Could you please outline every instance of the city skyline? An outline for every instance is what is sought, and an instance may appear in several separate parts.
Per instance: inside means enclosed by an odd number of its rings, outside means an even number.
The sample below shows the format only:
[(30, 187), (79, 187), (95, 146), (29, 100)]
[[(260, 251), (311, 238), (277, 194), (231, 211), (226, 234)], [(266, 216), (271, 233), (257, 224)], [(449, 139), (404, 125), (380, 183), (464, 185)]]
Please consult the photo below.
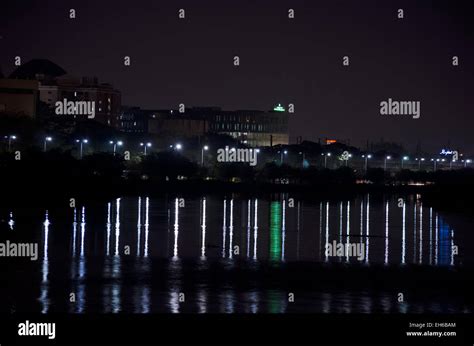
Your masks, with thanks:
[[(49, 58), (74, 76), (97, 76), (122, 91), (122, 104), (147, 108), (175, 108), (181, 103), (191, 106), (218, 106), (224, 109), (266, 109), (279, 103), (283, 105), (295, 104), (295, 112), (290, 118), (289, 130), (292, 143), (298, 135), (315, 142), (319, 138), (351, 139), (351, 144), (363, 147), (367, 140), (374, 142), (383, 138), (388, 141), (402, 143), (411, 151), (420, 143), (423, 150), (438, 151), (447, 146), (467, 152), (474, 151), (470, 131), (474, 121), (470, 115), (474, 109), (474, 103), (468, 96), (473, 74), (473, 51), (468, 42), (474, 26), (468, 22), (473, 6), (466, 1), (452, 9), (439, 0), (423, 7), (418, 3), (391, 1), (382, 5), (369, 1), (361, 5), (344, 1), (321, 4), (309, 4), (303, 1), (254, 3), (242, 1), (222, 5), (210, 0), (196, 5), (186, 0), (179, 4), (143, 2), (140, 7), (129, 8), (126, 1), (95, 3), (74, 1), (63, 3), (29, 1), (29, 7), (6, 1), (2, 15), (6, 18), (0, 26), (0, 45), (4, 53), (0, 58), (1, 71), (7, 76), (15, 69), (14, 58), (20, 55), (23, 63), (35, 58)], [(420, 102), (421, 115), (417, 120), (409, 117), (380, 114), (380, 103), (389, 99)], [(130, 66), (124, 66), (123, 60), (126, 55), (131, 59)], [(404, 18), (397, 18), (397, 9), (404, 9)], [(234, 56), (240, 56), (240, 66), (234, 66)], [(76, 10), (76, 19), (69, 18), (71, 8)], [(178, 10), (185, 9), (185, 18), (180, 20)], [(343, 56), (349, 57), (349, 66), (343, 66)], [(458, 56), (458, 65), (453, 67), (452, 58)], [(289, 18), (288, 9), (294, 9), (294, 18)]]

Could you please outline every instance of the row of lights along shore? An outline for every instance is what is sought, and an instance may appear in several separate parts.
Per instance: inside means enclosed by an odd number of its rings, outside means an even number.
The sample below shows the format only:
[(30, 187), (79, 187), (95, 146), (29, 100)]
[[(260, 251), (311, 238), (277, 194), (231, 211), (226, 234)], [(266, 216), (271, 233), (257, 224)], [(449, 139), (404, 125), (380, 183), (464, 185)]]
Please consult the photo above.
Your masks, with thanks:
[[(115, 155), (117, 151), (117, 148), (123, 146), (124, 142), (120, 140), (110, 140), (109, 144), (113, 146), (113, 154)], [(84, 138), (80, 139), (76, 139), (75, 142), (79, 144), (80, 154), (81, 159), (83, 156), (83, 145), (89, 143), (89, 139)], [(12, 142), (17, 139), (16, 135), (3, 136), (8, 142), (8, 151), (11, 151)], [(140, 142), (140, 145), (143, 149), (143, 154), (147, 156), (147, 149), (152, 147), (152, 142)], [(373, 158), (373, 154), (364, 154), (360, 156), (364, 159), (364, 165), (366, 171), (367, 169), (369, 159)], [(47, 143), (53, 141), (52, 136), (45, 136), (43, 140), (43, 151), (47, 152)], [(446, 159), (434, 158), (429, 159), (433, 164), (434, 171), (437, 166), (440, 162), (446, 162)], [(178, 143), (177, 144), (168, 146), (173, 150), (180, 152), (183, 148), (182, 144)], [(280, 162), (284, 163), (284, 156), (288, 155), (288, 150), (281, 150), (276, 153), (280, 154)], [(204, 161), (204, 152), (209, 150), (209, 145), (204, 145), (201, 149), (201, 165)], [(324, 157), (324, 167), (327, 168), (327, 159), (333, 155), (329, 152), (320, 154)], [(404, 167), (405, 162), (411, 159), (407, 156), (403, 156), (400, 160), (402, 170)], [(388, 155), (384, 157), (384, 169), (387, 169), (387, 162), (391, 160), (392, 156)], [(418, 169), (421, 169), (422, 162), (426, 161), (426, 158), (417, 158), (414, 159), (418, 162)], [(464, 167), (467, 167), (467, 164), (472, 163), (472, 159), (462, 159), (461, 162), (464, 163)], [(353, 155), (349, 153), (344, 159), (346, 167), (349, 159), (353, 157)], [(303, 155), (303, 165), (305, 160), (305, 153), (299, 151), (299, 155)], [(456, 160), (450, 160), (450, 168), (452, 167), (452, 163)], [(235, 151), (235, 147), (230, 149), (226, 148), (226, 150)], [(260, 153), (260, 149), (256, 149), (256, 153)]]

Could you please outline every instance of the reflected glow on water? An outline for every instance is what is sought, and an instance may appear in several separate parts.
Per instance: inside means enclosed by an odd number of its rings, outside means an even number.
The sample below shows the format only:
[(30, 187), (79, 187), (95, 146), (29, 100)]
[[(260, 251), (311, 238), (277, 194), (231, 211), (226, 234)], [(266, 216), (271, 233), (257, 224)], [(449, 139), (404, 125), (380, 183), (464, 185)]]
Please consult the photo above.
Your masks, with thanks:
[(369, 252), (370, 248), (369, 237), (370, 215), (370, 205), (369, 194), (367, 194), (366, 203), (366, 233), (365, 260), (366, 264), (369, 264)]
[(107, 256), (110, 256), (110, 246), (111, 228), (111, 203), (108, 203), (107, 214), (107, 221), (106, 226), (107, 232), (106, 251)]
[(201, 255), (202, 259), (205, 259), (206, 257), (206, 198), (203, 198), (202, 201), (202, 209), (201, 224), (202, 236), (201, 251)]
[(144, 256), (147, 257), (148, 257), (149, 252), (148, 238), (149, 240), (149, 209), (150, 207), (149, 202), (149, 198), (147, 197), (145, 201), (145, 237), (144, 252)]
[(389, 248), (389, 203), (387, 199), (385, 206), (385, 257), (385, 264), (388, 264)]
[(271, 202), (270, 217), (270, 261), (279, 261), (281, 257), (281, 248), (282, 244), (281, 235), (281, 219), (282, 215), (281, 204), (277, 201)]
[[(432, 208), (427, 209), (417, 198), (405, 198), (399, 207), (397, 195), (380, 198), (369, 194), (353, 200), (305, 202), (291, 199), (286, 194), (270, 200), (231, 197), (223, 198), (206, 196), (186, 200), (185, 208), (181, 198), (150, 198), (145, 196), (115, 199), (99, 206), (72, 208), (64, 227), (58, 213), (46, 212), (42, 221), (42, 255), (39, 268), (39, 312), (47, 313), (58, 309), (55, 304), (62, 303), (66, 311), (77, 313), (96, 311), (108, 313), (193, 312), (203, 313), (216, 312), (280, 313), (308, 307), (318, 312), (389, 312), (432, 311), (458, 311), (455, 306), (417, 303), (397, 304), (388, 292), (352, 292), (341, 288), (341, 292), (323, 290), (302, 292), (297, 294), (298, 304), (288, 303), (289, 285), (297, 282), (260, 270), (262, 265), (277, 271), (290, 264), (322, 262), (326, 268), (338, 264), (363, 268), (381, 263), (385, 269), (407, 265), (456, 266), (459, 262), (453, 251), (459, 233), (447, 223), (446, 218)], [(360, 259), (347, 253), (330, 257), (325, 248), (334, 241), (346, 245), (363, 243), (366, 257)], [(56, 274), (65, 285), (60, 288), (50, 276), (60, 269), (65, 258), (67, 271)], [(69, 304), (63, 302), (72, 292), (75, 299)], [(308, 276), (308, 280), (325, 280), (324, 276)], [(65, 290), (60, 297), (52, 297), (51, 292)], [(21, 223), (17, 220), (14, 231), (19, 232)], [(131, 256), (125, 249), (136, 249)], [(56, 230), (69, 229), (65, 233)]]
[(406, 204), (404, 200), (403, 203), (403, 210), (402, 229), (402, 256), (401, 263), (403, 264), (407, 263), (405, 262), (406, 248)]
[(226, 242), (226, 227), (227, 204), (227, 200), (224, 200), (224, 204), (223, 221), (223, 226), (222, 247), (222, 257), (225, 258)]
[(138, 207), (137, 226), (137, 247), (136, 254), (137, 252), (137, 257), (140, 257), (141, 239), (141, 197), (139, 197), (138, 200)]
[[(349, 245), (350, 241), (350, 203), (348, 200), (347, 205), (346, 223), (346, 241)], [(346, 260), (348, 263), (349, 259), (349, 253), (347, 253), (346, 256)]]
[(116, 213), (115, 232), (115, 256), (118, 256), (119, 254), (120, 233), (120, 198), (117, 198), (116, 201)]
[(177, 197), (175, 200), (175, 206), (174, 213), (175, 217), (174, 224), (174, 241), (173, 254), (173, 258), (176, 259), (178, 258), (178, 246), (179, 226), (179, 200)]
[(231, 199), (230, 204), (230, 211), (229, 230), (229, 258), (232, 259), (233, 255), (233, 214), (234, 210), (233, 199)]
[(420, 202), (420, 220), (419, 225), (420, 223), (419, 234), (419, 264), (422, 264), (423, 254), (423, 206)]
[(45, 218), (43, 225), (43, 254), (42, 269), (42, 273), (41, 294), (39, 300), (41, 304), (41, 313), (48, 313), (50, 305), (49, 292), (49, 258), (48, 260), (49, 252), (49, 245), (48, 247), (49, 239), (49, 230), (50, 222), (48, 216), (48, 211), (46, 211)]

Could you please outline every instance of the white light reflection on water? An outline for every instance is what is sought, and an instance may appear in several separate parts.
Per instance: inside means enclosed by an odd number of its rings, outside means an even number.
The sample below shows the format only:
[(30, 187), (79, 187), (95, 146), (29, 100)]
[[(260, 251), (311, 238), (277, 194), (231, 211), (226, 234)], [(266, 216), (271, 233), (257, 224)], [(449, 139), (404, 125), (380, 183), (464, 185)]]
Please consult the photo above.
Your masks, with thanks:
[(385, 249), (384, 254), (385, 254), (384, 258), (384, 262), (387, 266), (388, 262), (389, 254), (389, 202), (387, 199), (385, 207)]
[(201, 258), (204, 259), (206, 258), (206, 198), (203, 198), (202, 201), (202, 221), (201, 230), (202, 234), (201, 239), (202, 237), (201, 246)]
[(148, 246), (149, 238), (149, 212), (150, 206), (149, 199), (150, 198), (146, 197), (145, 202), (145, 236), (144, 253), (144, 257), (148, 257), (149, 253), (149, 244)]
[(258, 199), (255, 199), (254, 206), (254, 252), (253, 259), (256, 260), (257, 260), (257, 249), (258, 231)]
[(50, 307), (51, 301), (49, 297), (49, 290), (50, 286), (49, 279), (49, 229), (50, 223), (48, 215), (48, 210), (45, 214), (45, 219), (43, 223), (43, 251), (42, 274), (42, 281), (40, 291), (40, 296), (39, 300), (41, 304), (41, 313), (45, 314), (48, 313)]
[[(104, 267), (103, 281), (98, 292), (104, 292), (100, 305), (108, 312), (128, 312), (145, 313), (163, 309), (179, 312), (196, 311), (204, 313), (221, 309), (226, 312), (256, 311), (247, 294), (255, 287), (235, 288), (230, 284), (223, 288), (217, 282), (218, 290), (227, 290), (219, 302), (211, 296), (213, 289), (205, 280), (209, 270), (221, 256), (221, 236), (225, 257), (240, 261), (223, 261), (236, 267), (224, 268), (231, 278), (235, 270), (240, 270), (240, 263), (251, 264), (260, 268), (268, 258), (269, 240), (268, 230), (270, 201), (245, 198), (244, 202), (236, 198), (228, 199), (203, 198), (199, 200), (201, 208), (180, 208), (178, 198), (174, 202), (174, 225), (170, 219), (169, 243), (166, 247), (166, 206), (161, 213), (162, 204), (146, 197), (115, 199), (97, 216), (97, 209), (87, 209), (87, 225), (85, 207), (73, 209), (74, 217), (71, 231), (70, 216), (68, 216), (66, 242), (61, 243), (57, 232), (49, 232), (51, 228), (48, 212), (43, 223), (42, 247), (44, 254), (38, 263), (41, 271), (40, 302), (39, 311), (44, 313), (56, 310), (49, 274), (54, 278), (56, 265), (50, 247), (56, 248), (56, 244), (64, 244), (63, 252), (71, 253), (71, 275), (66, 274), (72, 281), (68, 289), (76, 295), (76, 302), (66, 307), (70, 312), (83, 313), (94, 309), (91, 282), (87, 274), (95, 274), (97, 256)], [(328, 255), (323, 256), (321, 246), (316, 257), (314, 251), (319, 245), (333, 237), (347, 244), (359, 240), (359, 220), (361, 229), (361, 240), (366, 247), (365, 263), (376, 264), (433, 264), (441, 266), (454, 265), (455, 257), (453, 251), (455, 231), (446, 222), (445, 217), (422, 203), (407, 198), (402, 208), (397, 208), (393, 197), (382, 197), (372, 194), (353, 201), (327, 201), (310, 204), (302, 210), (298, 201), (298, 208), (290, 208), (285, 198), (279, 197), (276, 210), (281, 222), (281, 242), (275, 241), (277, 258), (291, 268), (300, 258), (305, 262), (329, 260)], [(140, 264), (148, 254), (149, 245), (153, 259), (179, 259), (178, 263), (172, 263), (163, 281), (170, 280), (160, 303), (152, 304), (151, 297), (157, 297), (149, 281), (152, 274)], [(188, 272), (187, 261), (204, 261), (202, 276), (198, 275), (199, 285), (193, 286), (189, 298), (192, 305), (183, 305), (180, 299), (181, 288), (188, 290), (188, 281), (182, 279)], [(129, 258), (137, 264), (131, 270), (123, 252), (124, 246), (136, 240), (136, 255)], [(134, 271), (145, 274), (129, 287), (124, 284), (123, 278)], [(331, 311), (360, 311), (357, 307), (338, 305), (333, 296)], [(389, 308), (372, 299), (372, 310), (397, 310), (396, 304)], [(260, 290), (263, 294), (260, 309), (266, 312), (269, 308), (265, 287)], [(149, 213), (158, 217), (151, 219), (156, 224), (148, 245)], [(357, 265), (360, 261), (352, 261), (346, 252), (340, 259), (350, 266)], [(236, 244), (246, 246), (240, 258), (233, 250)], [(425, 311), (426, 307), (414, 304), (401, 309)], [(55, 228), (60, 228), (57, 217), (53, 217)], [(93, 219), (100, 219), (101, 227), (93, 224)], [(340, 295), (342, 300), (350, 300), (350, 296)], [(102, 261), (105, 247), (108, 259)], [(283, 308), (275, 304), (274, 310), (279, 311)], [(129, 205), (138, 206), (138, 213)], [(196, 221), (199, 209), (200, 224)], [(106, 233), (103, 228), (106, 214)], [(310, 218), (306, 225), (303, 216)], [(288, 304), (289, 311), (296, 305)], [(133, 215), (124, 215), (131, 209)], [(224, 214), (220, 214), (223, 202)], [(50, 209), (52, 217), (57, 215)]]
[(231, 199), (230, 204), (230, 211), (229, 230), (229, 259), (232, 259), (233, 257), (233, 221), (233, 213), (234, 209), (233, 204), (233, 199)]

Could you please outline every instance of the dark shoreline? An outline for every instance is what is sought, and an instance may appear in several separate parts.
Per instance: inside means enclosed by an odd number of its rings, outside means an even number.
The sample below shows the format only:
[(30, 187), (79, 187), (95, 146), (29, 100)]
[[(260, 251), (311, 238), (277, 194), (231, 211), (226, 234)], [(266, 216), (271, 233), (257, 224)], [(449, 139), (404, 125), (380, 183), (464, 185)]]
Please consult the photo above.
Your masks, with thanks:
[(37, 206), (50, 207), (69, 206), (70, 199), (74, 198), (78, 205), (103, 202), (119, 197), (143, 195), (154, 197), (165, 194), (182, 197), (194, 197), (202, 195), (231, 196), (237, 195), (252, 198), (280, 198), (279, 194), (287, 194), (287, 198), (293, 198), (311, 203), (329, 200), (351, 199), (358, 195), (369, 193), (375, 197), (382, 197), (387, 194), (404, 196), (418, 194), (422, 202), (443, 211), (472, 214), (474, 210), (474, 202), (472, 198), (474, 194), (474, 187), (470, 185), (439, 186), (435, 185), (385, 185), (363, 184), (333, 185), (308, 185), (257, 183), (236, 183), (217, 181), (199, 181), (195, 180), (167, 182), (139, 181), (129, 181), (121, 179), (98, 179), (90, 180), (83, 179), (74, 181), (69, 180), (42, 182), (31, 180), (27, 182), (12, 182), (3, 188), (0, 197), (0, 207), (33, 207)]

